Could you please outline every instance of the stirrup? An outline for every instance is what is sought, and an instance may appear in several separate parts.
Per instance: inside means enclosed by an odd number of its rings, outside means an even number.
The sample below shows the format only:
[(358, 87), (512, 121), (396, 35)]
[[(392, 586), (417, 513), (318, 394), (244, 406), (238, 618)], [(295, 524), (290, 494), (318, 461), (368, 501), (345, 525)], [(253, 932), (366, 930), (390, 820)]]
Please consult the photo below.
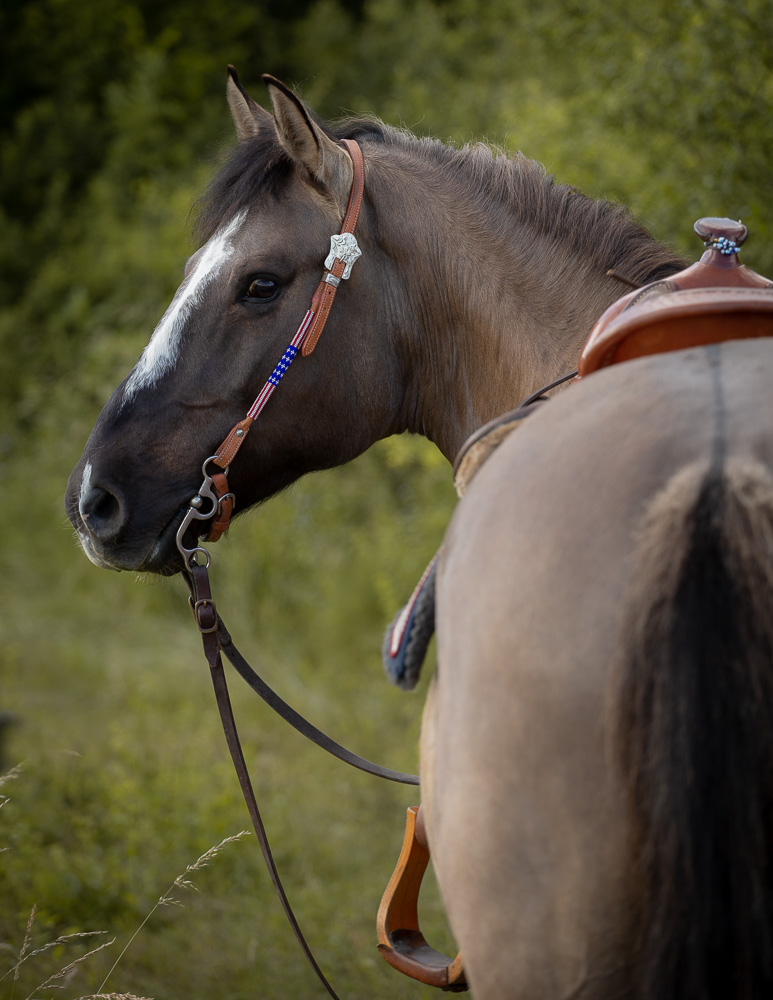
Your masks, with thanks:
[(429, 946), (419, 928), (417, 906), (421, 882), (430, 858), (420, 806), (407, 808), (405, 835), (399, 859), (380, 904), (377, 917), (378, 948), (385, 960), (397, 970), (418, 981), (451, 992), (461, 992), (470, 989), (465, 979), (461, 952), (454, 960)]

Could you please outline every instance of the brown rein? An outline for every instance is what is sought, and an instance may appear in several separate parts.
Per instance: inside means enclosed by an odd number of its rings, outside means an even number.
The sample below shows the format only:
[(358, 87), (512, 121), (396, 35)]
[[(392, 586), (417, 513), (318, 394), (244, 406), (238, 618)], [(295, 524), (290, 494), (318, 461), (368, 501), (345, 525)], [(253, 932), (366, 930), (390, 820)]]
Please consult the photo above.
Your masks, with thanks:
[(352, 753), (316, 728), (279, 697), (246, 662), (234, 645), (228, 632), (219, 616), (212, 596), (207, 566), (194, 563), (189, 566), (187, 579), (191, 592), (189, 600), (201, 635), (205, 656), (209, 665), (217, 704), (226, 741), (246, 804), (271, 881), (300, 947), (319, 980), (333, 1000), (340, 1000), (319, 966), (307, 942), (287, 896), (274, 859), (246, 764), (234, 717), (222, 661), (223, 654), (240, 674), (264, 701), (297, 730), (318, 745), (340, 759), (373, 775), (397, 782), (419, 785), (418, 777), (382, 767)]

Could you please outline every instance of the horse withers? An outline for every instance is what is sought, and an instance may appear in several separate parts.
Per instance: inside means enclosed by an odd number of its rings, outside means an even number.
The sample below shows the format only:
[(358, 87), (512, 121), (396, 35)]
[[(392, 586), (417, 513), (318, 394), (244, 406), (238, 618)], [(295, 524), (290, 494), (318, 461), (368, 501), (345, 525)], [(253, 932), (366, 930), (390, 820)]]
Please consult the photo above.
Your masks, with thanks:
[[(586, 378), (535, 414), (486, 461), (457, 510), (439, 567), (437, 605), (439, 669), (426, 709), (422, 746), (422, 786), (429, 838), (445, 906), (476, 998), (725, 996), (760, 997), (770, 986), (768, 685), (764, 668), (765, 621), (748, 609), (770, 608), (769, 593), (770, 345), (744, 342), (630, 362)], [(346, 462), (381, 437), (407, 430), (427, 435), (450, 460), (475, 429), (573, 366), (593, 322), (620, 294), (610, 268), (641, 285), (667, 278), (683, 265), (619, 209), (552, 182), (531, 160), (411, 138), (369, 119), (324, 126), (278, 81), (266, 77), (274, 115), (258, 107), (231, 72), (228, 94), (240, 144), (212, 184), (199, 226), (202, 245), (138, 365), (107, 403), (68, 485), (67, 508), (88, 556), (99, 566), (173, 573), (184, 567), (175, 540), (206, 460), (247, 410), (308, 311), (332, 235), (339, 232), (352, 182), (351, 161), (338, 140), (356, 140), (365, 156), (365, 194), (356, 234), (362, 252), (312, 355), (297, 358), (228, 473), (240, 511), (310, 471)], [(185, 542), (191, 547), (209, 525), (197, 521)]]

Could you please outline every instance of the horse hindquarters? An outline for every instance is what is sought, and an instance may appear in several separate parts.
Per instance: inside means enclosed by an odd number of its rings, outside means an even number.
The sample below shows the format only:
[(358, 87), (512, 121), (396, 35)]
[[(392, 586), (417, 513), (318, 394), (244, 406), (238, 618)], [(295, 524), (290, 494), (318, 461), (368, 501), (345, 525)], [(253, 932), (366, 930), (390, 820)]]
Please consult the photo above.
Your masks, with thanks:
[(773, 803), (773, 652), (773, 488), (769, 390), (773, 373), (773, 343), (740, 343), (655, 356), (599, 372), (537, 411), (488, 458), (465, 494), (447, 534), (437, 579), (438, 671), (425, 722), (421, 785), (433, 859), (446, 909), (477, 1000), (576, 998), (580, 1000), (749, 998), (763, 996), (773, 936), (769, 909)]
[(640, 556), (626, 623), (627, 648), (617, 671), (618, 737), (633, 820), (634, 858), (642, 894), (635, 980), (641, 1000), (756, 999), (773, 994), (773, 478), (757, 461), (728, 460), (722, 468), (695, 463), (674, 476), (650, 504), (639, 545)]

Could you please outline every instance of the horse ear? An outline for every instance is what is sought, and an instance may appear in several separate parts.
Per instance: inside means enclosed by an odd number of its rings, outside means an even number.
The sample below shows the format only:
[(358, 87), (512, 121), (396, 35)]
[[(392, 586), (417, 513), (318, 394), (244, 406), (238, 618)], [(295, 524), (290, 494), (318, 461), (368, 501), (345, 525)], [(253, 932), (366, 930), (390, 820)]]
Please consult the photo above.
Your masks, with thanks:
[(300, 165), (316, 180), (320, 181), (336, 192), (348, 195), (352, 179), (351, 159), (341, 146), (326, 135), (312, 119), (298, 97), (274, 77), (264, 73), (263, 79), (269, 90), (273, 106), (277, 133), (281, 143), (294, 162)]
[(242, 85), (234, 66), (228, 65), (227, 93), (228, 101), (238, 137), (241, 142), (254, 138), (262, 131), (273, 126), (272, 116), (251, 98)]

